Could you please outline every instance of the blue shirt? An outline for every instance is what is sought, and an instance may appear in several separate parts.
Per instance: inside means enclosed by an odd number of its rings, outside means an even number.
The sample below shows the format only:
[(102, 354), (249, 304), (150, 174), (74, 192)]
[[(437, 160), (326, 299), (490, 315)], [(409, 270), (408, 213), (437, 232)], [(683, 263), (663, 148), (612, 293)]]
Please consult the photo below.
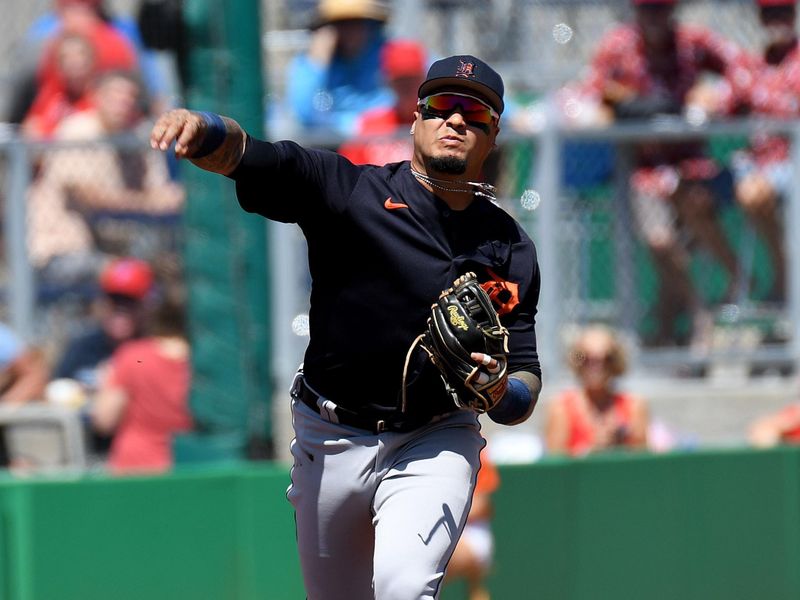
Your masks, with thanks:
[(53, 378), (69, 378), (76, 379), (90, 385), (94, 383), (95, 371), (100, 364), (110, 358), (118, 345), (107, 335), (100, 325), (95, 325), (89, 330), (69, 339), (66, 344), (61, 358), (56, 367), (53, 374)]
[(380, 106), (391, 106), (393, 101), (393, 94), (383, 81), (380, 66), (380, 52), (385, 40), (380, 26), (374, 25), (365, 49), (357, 56), (350, 59), (335, 55), (329, 65), (322, 66), (310, 60), (306, 54), (297, 56), (291, 61), (287, 71), (287, 95), (288, 107), (300, 124), (309, 128), (313, 127), (331, 130), (344, 135), (350, 135), (356, 132), (358, 117), (367, 110)]
[(15, 360), (21, 355), (24, 350), (25, 346), (21, 339), (15, 334), (11, 328), (0, 322), (0, 369), (5, 369)]

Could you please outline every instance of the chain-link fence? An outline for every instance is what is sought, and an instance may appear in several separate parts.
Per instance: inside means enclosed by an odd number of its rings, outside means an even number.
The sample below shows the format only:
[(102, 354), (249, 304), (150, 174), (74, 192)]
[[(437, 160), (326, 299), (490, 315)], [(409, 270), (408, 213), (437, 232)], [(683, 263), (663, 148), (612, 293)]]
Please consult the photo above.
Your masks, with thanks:
[[(537, 244), (543, 280), (537, 329), (542, 359), (551, 377), (565, 375), (564, 353), (571, 338), (581, 327), (593, 322), (608, 323), (624, 334), (635, 371), (655, 375), (703, 375), (717, 369), (733, 369), (746, 375), (793, 371), (798, 354), (796, 324), (800, 323), (797, 287), (799, 262), (790, 260), (788, 300), (777, 303), (768, 293), (775, 274), (763, 240), (729, 197), (721, 205), (718, 217), (741, 267), (743, 283), (732, 298), (724, 297), (729, 278), (722, 267), (697, 240), (689, 240), (691, 276), (711, 320), (701, 344), (692, 341), (692, 321), (687, 313), (677, 319), (673, 339), (664, 342), (654, 339), (659, 323), (659, 281), (652, 257), (637, 234), (629, 203), (630, 155), (632, 147), (655, 134), (648, 124), (622, 125), (581, 131), (554, 124), (536, 135), (501, 135), (498, 150), (490, 163), (488, 177), (499, 183), (501, 205), (520, 220)], [(273, 267), (284, 292), (276, 307), (276, 330), (286, 351), (282, 362), (288, 379), (293, 365), (300, 361), (308, 332), (306, 319), (308, 282), (305, 272), (304, 245), (299, 231), (278, 224), (273, 230)], [(729, 164), (731, 155), (754, 131), (764, 131), (766, 123), (750, 119), (696, 126), (675, 122), (660, 134), (665, 139), (707, 139), (722, 164)], [(787, 197), (782, 219), (787, 232), (799, 217), (793, 207), (800, 204)], [(771, 123), (772, 129), (794, 135), (793, 123)], [(791, 169), (800, 174), (800, 163), (795, 151)], [(789, 256), (797, 256), (794, 242), (787, 238)]]
[(173, 178), (168, 161), (163, 154), (152, 150), (137, 136), (90, 142), (32, 143), (9, 131), (0, 145), (0, 164), (5, 175), (1, 196), (4, 207), (3, 230), (5, 262), (2, 285), (8, 311), (6, 318), (27, 338), (40, 344), (51, 353), (58, 354), (65, 339), (90, 320), (90, 303), (100, 295), (98, 276), (103, 265), (112, 257), (133, 256), (152, 263), (157, 273), (165, 277), (180, 276), (182, 244), (181, 217), (185, 194), (182, 186)]
[[(564, 342), (577, 327), (591, 321), (605, 321), (622, 329), (628, 336), (636, 365), (674, 373), (704, 373), (721, 365), (746, 364), (745, 371), (791, 370), (795, 355), (792, 339), (794, 304), (774, 303), (768, 288), (775, 278), (765, 245), (727, 191), (718, 217), (741, 269), (742, 282), (733, 294), (728, 294), (729, 277), (699, 239), (689, 240), (690, 274), (708, 311), (707, 339), (692, 345), (693, 316), (679, 314), (672, 341), (659, 342), (659, 282), (653, 259), (636, 234), (628, 196), (630, 148), (640, 141), (669, 135), (676, 139), (701, 139), (721, 166), (730, 168), (732, 156), (760, 126), (754, 123), (704, 130), (686, 124), (650, 125), (608, 128), (600, 132), (579, 132), (556, 128), (546, 133), (539, 130), (546, 121), (537, 105), (535, 135), (511, 140), (507, 132), (492, 170), (506, 198), (505, 205), (527, 224), (538, 244), (545, 276), (539, 328), (543, 355), (555, 373), (562, 365)], [(397, 3), (389, 25), (394, 34), (424, 40), (432, 57), (463, 52), (484, 57), (503, 73), (509, 98), (522, 110), (566, 84), (580, 79), (599, 41), (612, 27), (633, 17), (631, 1), (501, 0), (486, 2), (432, 0)], [(677, 18), (682, 22), (704, 26), (748, 50), (757, 52), (764, 40), (755, 2), (748, 0), (696, 1), (678, 3)], [(279, 100), (285, 86), (285, 65), (288, 57), (302, 50), (309, 37), (305, 28), (313, 3), (307, 1), (300, 10), (280, 12), (283, 18), (269, 22), (265, 35), (270, 91)], [(539, 209), (529, 212), (533, 197), (542, 201)]]
[[(536, 182), (542, 200), (534, 228), (545, 272), (551, 272), (550, 289), (543, 288), (541, 336), (550, 349), (562, 351), (572, 329), (592, 321), (606, 321), (626, 333), (635, 351), (634, 363), (655, 371), (703, 373), (715, 365), (744, 366), (746, 373), (791, 369), (797, 357), (796, 340), (797, 307), (795, 294), (797, 261), (789, 260), (789, 302), (776, 303), (768, 291), (776, 273), (761, 239), (736, 205), (722, 201), (717, 215), (741, 269), (741, 285), (730, 298), (724, 295), (730, 278), (697, 238), (689, 240), (690, 276), (713, 320), (703, 345), (690, 345), (692, 323), (687, 315), (678, 320), (675, 339), (662, 344), (652, 338), (658, 326), (659, 285), (653, 259), (637, 235), (632, 216), (628, 184), (630, 172), (629, 154), (633, 145), (655, 135), (650, 125), (622, 125), (591, 132), (556, 130), (539, 138), (543, 144), (553, 146), (540, 152), (550, 158), (542, 161)], [(696, 128), (677, 122), (671, 132), (661, 134), (667, 139), (703, 138), (712, 141), (723, 163), (742, 138), (763, 126), (759, 123), (742, 121)], [(586, 164), (608, 161), (608, 152), (614, 153), (607, 172), (598, 178), (570, 178), (570, 158), (584, 160)], [(790, 231), (797, 218), (793, 198), (786, 198), (783, 215), (785, 231)], [(793, 241), (787, 240), (789, 256), (797, 256)], [(777, 125), (791, 131), (793, 124)]]
[[(389, 28), (392, 34), (424, 41), (433, 56), (466, 51), (483, 57), (500, 68), (513, 93), (541, 93), (573, 79), (579, 74), (602, 35), (616, 23), (629, 17), (631, 0), (395, 0)], [(270, 89), (279, 97), (284, 87), (284, 67), (289, 57), (307, 44), (307, 27), (313, 13), (316, 0), (263, 0), (264, 53)], [(680, 4), (678, 15), (681, 20), (707, 26), (747, 48), (757, 48), (761, 39), (753, 0), (685, 0)], [(0, 80), (8, 80), (20, 58), (17, 52), (31, 24), (55, 6), (53, 0), (12, 0), (0, 16)], [(105, 2), (110, 13), (135, 19), (142, 0), (110, 0)], [(223, 9), (225, 2), (221, 0), (217, 2)]]
[[(388, 26), (392, 35), (423, 41), (433, 57), (459, 53), (469, 53), (483, 58), (497, 67), (506, 81), (511, 96), (527, 97), (544, 93), (578, 77), (601, 38), (613, 25), (632, 17), (631, 0), (395, 0), (392, 4), (394, 10)], [(290, 56), (304, 48), (308, 40), (307, 26), (313, 14), (314, 0), (264, 2), (265, 28), (264, 46), (270, 91), (280, 98), (285, 86), (285, 66)], [(677, 16), (681, 21), (706, 26), (748, 49), (758, 48), (761, 38), (754, 0), (685, 0), (679, 4)]]
[[(537, 331), (543, 359), (551, 377), (563, 368), (564, 342), (575, 328), (592, 321), (605, 321), (624, 331), (633, 351), (633, 362), (640, 370), (702, 372), (711, 367), (745, 364), (747, 370), (791, 369), (798, 356), (796, 332), (800, 299), (796, 241), (787, 236), (790, 287), (785, 303), (770, 302), (768, 288), (775, 275), (763, 241), (732, 202), (723, 207), (720, 218), (744, 274), (745, 284), (734, 298), (724, 298), (727, 277), (719, 265), (696, 241), (691, 246), (691, 274), (714, 319), (710, 344), (699, 353), (685, 341), (691, 326), (685, 314), (678, 319), (675, 345), (651, 344), (657, 326), (657, 277), (651, 257), (634, 231), (628, 194), (629, 148), (644, 138), (705, 139), (720, 164), (730, 165), (731, 156), (761, 125), (753, 120), (731, 125), (688, 124), (619, 126), (587, 131), (562, 129), (535, 104), (564, 84), (579, 79), (600, 39), (612, 26), (631, 17), (631, 0), (394, 0), (390, 34), (424, 41), (432, 57), (463, 51), (480, 56), (496, 66), (506, 80), (509, 100), (523, 115), (532, 106), (530, 131), (515, 134), (505, 125), (488, 176), (499, 184), (502, 204), (525, 224), (538, 246), (544, 279)], [(142, 142), (117, 141), (105, 146), (50, 146), (25, 143), (11, 130), (0, 146), (0, 182), (4, 204), (5, 294), (10, 319), (25, 333), (58, 341), (92, 289), (85, 275), (95, 264), (91, 255), (132, 254), (153, 260), (174, 260), (183, 233), (179, 211), (174, 210), (170, 172), (154, 187), (160, 207), (151, 208), (141, 191), (121, 199), (117, 192), (148, 167), (126, 153)], [(307, 339), (307, 279), (302, 238), (295, 228), (270, 224), (275, 325), (275, 385), (282, 391), (300, 359)], [(310, 42), (307, 27), (315, 0), (263, 0), (263, 49), (268, 91), (266, 113), (284, 97), (287, 61)], [(678, 7), (678, 19), (705, 26), (750, 50), (758, 49), (763, 41), (753, 0), (684, 0)], [(9, 81), (16, 68), (24, 32), (36, 18), (52, 7), (52, 0), (13, 1), (0, 18), (0, 81)], [(135, 18), (140, 1), (120, 0), (107, 3), (112, 12)], [(783, 204), (785, 231), (798, 222), (796, 198)], [(51, 261), (58, 253), (88, 255), (87, 262)], [(800, 162), (794, 149), (793, 171), (800, 174)], [(34, 240), (32, 229), (50, 232)], [(307, 134), (297, 141), (318, 142)], [(265, 118), (267, 135), (276, 134)], [(188, 7), (200, 0), (184, 0)]]

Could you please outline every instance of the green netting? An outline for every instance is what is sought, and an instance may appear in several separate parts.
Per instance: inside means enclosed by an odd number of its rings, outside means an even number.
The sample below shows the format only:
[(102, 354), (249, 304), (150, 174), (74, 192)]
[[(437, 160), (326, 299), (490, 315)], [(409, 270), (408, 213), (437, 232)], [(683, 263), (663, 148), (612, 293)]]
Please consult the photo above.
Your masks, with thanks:
[[(200, 430), (210, 435), (208, 448), (218, 447), (213, 436), (226, 438), (225, 452), (230, 453), (230, 439), (270, 438), (269, 410), (270, 392), (268, 370), (269, 298), (267, 284), (266, 230), (264, 219), (243, 212), (236, 201), (234, 183), (226, 178), (186, 166), (184, 170), (189, 199), (186, 214), (185, 268), (189, 289), (194, 375), (191, 406)], [(213, 111), (233, 117), (249, 131), (260, 135), (263, 128), (263, 87), (261, 73), (259, 4), (257, 0), (188, 0), (185, 5), (188, 46), (186, 104), (193, 109)]]

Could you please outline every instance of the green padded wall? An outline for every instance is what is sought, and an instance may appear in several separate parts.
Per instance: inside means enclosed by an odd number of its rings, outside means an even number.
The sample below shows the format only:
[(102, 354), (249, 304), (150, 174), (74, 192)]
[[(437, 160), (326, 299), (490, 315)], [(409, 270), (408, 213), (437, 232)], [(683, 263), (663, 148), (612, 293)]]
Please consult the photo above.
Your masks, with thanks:
[[(489, 579), (489, 589), (497, 600), (791, 600), (800, 598), (800, 448), (765, 451), (731, 450), (657, 456), (610, 455), (579, 460), (547, 460), (533, 465), (500, 467), (501, 485), (496, 496), (496, 563)], [(5, 600), (295, 600), (304, 598), (296, 551), (292, 510), (285, 496), (290, 474), (284, 466), (250, 466), (182, 471), (167, 477), (114, 479), (97, 476), (70, 479), (0, 481), (0, 597)], [(463, 583), (444, 588), (442, 600), (463, 600)]]

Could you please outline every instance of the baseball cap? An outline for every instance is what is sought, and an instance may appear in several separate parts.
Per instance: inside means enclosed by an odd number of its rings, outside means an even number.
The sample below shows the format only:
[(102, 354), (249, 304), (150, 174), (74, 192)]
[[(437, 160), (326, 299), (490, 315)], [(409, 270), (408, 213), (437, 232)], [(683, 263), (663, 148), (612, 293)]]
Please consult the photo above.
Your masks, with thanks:
[(426, 63), (425, 50), (421, 44), (412, 40), (397, 39), (386, 42), (381, 51), (380, 60), (381, 68), (387, 79), (396, 79), (402, 77), (422, 77), (425, 72)]
[(429, 69), (425, 80), (419, 88), (418, 97), (423, 98), (436, 93), (446, 91), (466, 91), (471, 92), (488, 102), (500, 115), (504, 108), (503, 96), (504, 92), (504, 86), (501, 76), (485, 62), (471, 55), (456, 55), (439, 60), (433, 63)]
[(153, 272), (149, 264), (141, 260), (133, 258), (120, 258), (112, 261), (103, 269), (100, 275), (100, 286), (107, 295), (124, 296), (139, 300), (143, 299), (151, 290), (153, 283)]
[(390, 14), (390, 9), (386, 2), (378, 0), (320, 0), (317, 9), (317, 14), (311, 28), (338, 21), (354, 19), (365, 19), (383, 22), (388, 21)]

